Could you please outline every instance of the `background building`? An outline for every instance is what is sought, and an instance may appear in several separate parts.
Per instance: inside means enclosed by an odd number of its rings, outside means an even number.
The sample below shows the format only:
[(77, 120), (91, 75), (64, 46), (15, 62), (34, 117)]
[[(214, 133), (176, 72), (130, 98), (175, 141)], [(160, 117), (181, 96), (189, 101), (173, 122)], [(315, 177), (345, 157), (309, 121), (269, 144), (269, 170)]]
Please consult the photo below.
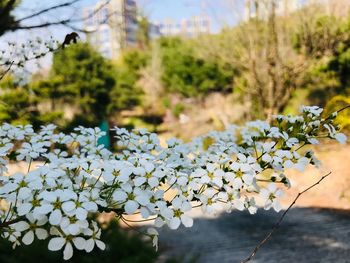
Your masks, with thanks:
[(305, 1), (301, 0), (245, 0), (244, 20), (247, 21), (252, 18), (254, 18), (258, 17), (262, 19), (266, 19), (270, 12), (271, 11), (269, 11), (273, 3), (275, 4), (275, 11), (276, 15), (283, 16), (287, 15), (295, 11), (301, 7)]
[(137, 42), (137, 30), (138, 26), (137, 19), (137, 8), (135, 0), (113, 0), (109, 2), (100, 1), (94, 6), (85, 8), (83, 11), (85, 19), (85, 30), (90, 31), (87, 35), (88, 41), (100, 51), (105, 56), (109, 58), (117, 58), (120, 54), (121, 50), (127, 47), (136, 46)]
[(211, 22), (209, 17), (204, 15), (197, 16), (193, 16), (187, 19), (182, 19), (180, 23), (174, 21), (170, 19), (167, 19), (162, 22), (158, 23), (160, 34), (166, 36), (173, 36), (180, 35), (186, 37), (195, 37), (201, 34), (209, 34), (211, 31)]

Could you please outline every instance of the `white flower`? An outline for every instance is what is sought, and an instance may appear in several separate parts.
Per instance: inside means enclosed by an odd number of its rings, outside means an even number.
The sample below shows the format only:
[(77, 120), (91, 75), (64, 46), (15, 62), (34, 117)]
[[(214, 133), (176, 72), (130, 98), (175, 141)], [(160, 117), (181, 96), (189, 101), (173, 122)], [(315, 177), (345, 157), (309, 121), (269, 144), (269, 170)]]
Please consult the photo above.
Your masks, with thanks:
[[(13, 126), (9, 124), (0, 125), (0, 222), (20, 217), (21, 221), (4, 228), (1, 236), (13, 243), (13, 247), (22, 244), (30, 244), (36, 239), (50, 238), (49, 250), (63, 250), (64, 259), (68, 260), (72, 257), (74, 248), (90, 252), (96, 247), (105, 250), (105, 244), (100, 240), (101, 232), (97, 219), (100, 212), (117, 211), (117, 215), (140, 213), (144, 219), (154, 219), (154, 226), (161, 227), (166, 224), (172, 229), (176, 229), (182, 224), (186, 227), (193, 226), (193, 220), (188, 214), (193, 205), (201, 206), (203, 213), (214, 213), (223, 209), (223, 205), (227, 212), (234, 210), (248, 210), (252, 215), (258, 211), (254, 200), (259, 194), (265, 202), (264, 208), (280, 211), (279, 199), (283, 192), (275, 185), (290, 187), (290, 182), (284, 173), (285, 169), (295, 168), (303, 172), (309, 164), (317, 166), (319, 162), (311, 151), (302, 149), (302, 145), (322, 143), (314, 138), (324, 137), (324, 130), (329, 138), (345, 143), (347, 137), (338, 131), (333, 122), (335, 116), (325, 119), (321, 118), (322, 109), (318, 107), (304, 107), (302, 116), (276, 116), (277, 127), (264, 121), (251, 122), (242, 127), (234, 126), (222, 132), (213, 131), (186, 144), (177, 139), (171, 139), (166, 146), (162, 147), (156, 134), (150, 133), (143, 129), (130, 131), (123, 129), (115, 128), (117, 143), (123, 150), (114, 154), (96, 142), (104, 133), (100, 129), (79, 127), (72, 134), (56, 133), (53, 125), (43, 127), (36, 133), (31, 126)], [(14, 156), (31, 163), (27, 173), (11, 173), (11, 169), (7, 169), (9, 162)], [(157, 249), (158, 232), (152, 228), (146, 232)], [(266, 174), (272, 174), (271, 183), (265, 188), (260, 185), (259, 181), (266, 181)], [(210, 139), (208, 148), (204, 149), (205, 141)], [(40, 162), (31, 162), (40, 158)]]
[(56, 251), (61, 250), (64, 245), (65, 245), (65, 247), (63, 252), (63, 256), (64, 260), (69, 260), (73, 255), (73, 247), (71, 243), (66, 239), (62, 237), (55, 237), (50, 240), (48, 245), (48, 249), (52, 251)]
[(347, 140), (347, 137), (342, 133), (337, 133), (337, 135), (336, 133), (334, 137), (339, 143), (344, 144), (345, 144)]
[(105, 250), (105, 245), (100, 239), (99, 241), (101, 234), (101, 229), (98, 228), (96, 223), (94, 221), (93, 223), (93, 229), (86, 229), (84, 232), (85, 235), (90, 236), (92, 237), (88, 239), (87, 238), (84, 248), (86, 252), (91, 252), (96, 244), (97, 247), (102, 250)]
[(173, 216), (174, 217), (170, 219), (168, 224), (171, 229), (176, 229), (179, 227), (181, 223), (186, 227), (192, 227), (193, 223), (193, 219), (185, 214), (185, 212), (189, 212), (192, 208), (191, 204), (187, 201), (180, 199), (182, 198), (176, 197), (172, 202)]
[(260, 194), (260, 195), (263, 199), (265, 202), (264, 209), (266, 210), (270, 210), (268, 209), (272, 208), (277, 212), (281, 211), (281, 207), (277, 199), (284, 195), (282, 190), (277, 188), (276, 185), (276, 184), (271, 183), (265, 188), (261, 189)]
[(47, 222), (47, 218), (45, 218), (41, 220), (35, 220), (30, 214), (26, 216), (29, 221), (29, 223), (25, 221), (21, 221), (15, 224), (14, 227), (16, 231), (21, 232), (26, 232), (22, 238), (22, 242), (26, 245), (27, 245), (31, 244), (34, 240), (35, 235), (39, 240), (42, 240), (48, 238), (48, 234), (46, 230), (39, 227), (45, 225)]
[(156, 251), (158, 251), (158, 235), (159, 235), (158, 231), (154, 228), (148, 228), (147, 231), (148, 234), (152, 239), (153, 246), (155, 247)]

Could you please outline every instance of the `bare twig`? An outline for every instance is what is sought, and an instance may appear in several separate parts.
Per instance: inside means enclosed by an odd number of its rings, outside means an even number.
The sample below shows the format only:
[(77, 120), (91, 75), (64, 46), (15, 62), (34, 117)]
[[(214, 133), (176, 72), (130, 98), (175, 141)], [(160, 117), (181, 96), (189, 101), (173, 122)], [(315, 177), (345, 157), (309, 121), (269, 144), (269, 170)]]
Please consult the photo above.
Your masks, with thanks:
[(23, 217), (19, 217), (15, 219), (9, 221), (3, 222), (0, 223), (0, 229), (3, 228), (7, 227), (20, 221), (24, 218)]
[(32, 14), (22, 18), (19, 19), (15, 22), (20, 22), (24, 20), (30, 19), (53, 10), (61, 8), (70, 6), (81, 0), (73, 0), (71, 1), (56, 5), (46, 8)]
[(31, 19), (47, 13), (53, 10), (59, 9), (71, 6), (82, 0), (72, 0), (67, 2), (49, 7), (36, 12), (27, 16), (21, 18), (17, 20), (5, 30), (13, 30), (11, 31), (20, 30), (25, 30), (43, 28), (47, 27), (54, 26), (62, 25), (72, 29), (73, 30), (78, 31), (84, 33), (91, 33), (91, 31), (80, 28), (73, 25), (74, 23), (86, 21), (94, 16), (103, 8), (109, 4), (111, 0), (107, 0), (92, 12), (92, 13), (85, 17), (80, 18), (76, 18), (72, 17), (54, 21), (42, 23), (29, 25), (23, 25), (21, 22), (25, 20), (29, 20)]
[(298, 193), (298, 194), (293, 201), (289, 206), (284, 212), (276, 223), (272, 229), (265, 237), (254, 249), (250, 255), (245, 259), (241, 261), (241, 263), (245, 263), (253, 259), (258, 251), (271, 237), (274, 232), (278, 229), (282, 222), (284, 218), (288, 212), (293, 206), (301, 195), (308, 191), (317, 185), (332, 173), (333, 172), (329, 172), (329, 173), (321, 177), (318, 181), (301, 192)]
[(15, 61), (12, 61), (9, 66), (4, 72), (0, 74), (0, 79), (1, 81), (10, 70), (14, 62)]
[(337, 113), (339, 113), (349, 108), (350, 108), (350, 105), (348, 105), (344, 107), (339, 110), (337, 110)]

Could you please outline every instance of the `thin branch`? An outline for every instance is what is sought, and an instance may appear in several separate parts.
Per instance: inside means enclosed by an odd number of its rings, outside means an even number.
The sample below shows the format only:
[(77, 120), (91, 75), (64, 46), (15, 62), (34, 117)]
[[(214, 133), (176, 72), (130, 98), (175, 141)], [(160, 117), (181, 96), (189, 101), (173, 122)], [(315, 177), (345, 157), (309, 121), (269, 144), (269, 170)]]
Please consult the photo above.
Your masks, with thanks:
[[(69, 18), (56, 21), (48, 22), (39, 24), (29, 25), (20, 25), (19, 21), (20, 22), (35, 17), (48, 12), (52, 10), (70, 6), (81, 0), (72, 0), (72, 1), (64, 3), (59, 5), (53, 6), (50, 7), (37, 12), (26, 17), (24, 17), (18, 20), (11, 26), (7, 29), (12, 31), (17, 30), (24, 30), (35, 29), (53, 26), (62, 25), (70, 28), (70, 29), (84, 33), (91, 33), (95, 31), (93, 30), (86, 30), (72, 25), (72, 23), (82, 22), (87, 20), (91, 18), (97, 14), (100, 10), (110, 3), (111, 0), (108, 0), (93, 11), (92, 13), (85, 17), (81, 18)], [(116, 12), (113, 12), (111, 15)]]
[(332, 173), (333, 172), (329, 172), (329, 173), (321, 177), (318, 181), (301, 192), (299, 192), (295, 199), (293, 201), (289, 206), (284, 212), (276, 223), (272, 229), (261, 242), (257, 245), (249, 256), (245, 259), (241, 261), (241, 263), (245, 263), (253, 259), (260, 248), (270, 239), (272, 235), (280, 226), (284, 218), (288, 212), (293, 206), (301, 195), (308, 191), (317, 185)]
[[(348, 105), (336, 111), (337, 115), (338, 114), (343, 111), (349, 108), (350, 108), (350, 105)], [(331, 114), (324, 120), (330, 120), (328, 119), (332, 118), (332, 114)]]
[(348, 105), (344, 107), (337, 111), (337, 113), (339, 113), (349, 108), (350, 108), (350, 105)]
[(137, 232), (142, 235), (149, 236), (150, 236), (150, 235), (139, 230), (131, 225), (126, 221), (125, 220), (123, 217), (119, 218), (123, 221), (123, 223), (131, 229)]
[(58, 25), (66, 25), (72, 20), (70, 19), (65, 19), (63, 20), (51, 22), (48, 22), (40, 24), (24, 26), (20, 25), (17, 26), (17, 25), (10, 26), (8, 29), (13, 31), (16, 30), (23, 30), (34, 29), (46, 27)]
[(24, 218), (20, 217), (18, 217), (18, 218), (5, 222), (0, 223), (0, 229), (3, 228), (7, 227), (20, 221)]
[(41, 10), (37, 12), (27, 16), (19, 19), (16, 21), (15, 22), (17, 23), (35, 17), (53, 10), (58, 9), (63, 7), (67, 7), (72, 5), (82, 0), (74, 0), (64, 3), (49, 7)]
[(146, 222), (155, 220), (157, 217), (145, 219), (135, 220), (130, 220), (126, 218), (123, 216), (121, 216), (122, 219), (128, 222), (135, 223)]
[[(88, 15), (87, 16), (82, 18), (83, 19), (79, 19), (71, 20), (71, 22), (78, 22), (85, 21), (93, 17), (106, 6), (110, 3), (111, 0), (108, 0), (102, 4), (97, 8), (93, 10), (93, 12)], [(115, 13), (114, 11), (113, 13)]]
[(9, 66), (4, 72), (0, 74), (0, 79), (1, 81), (10, 70), (14, 62), (15, 61), (12, 61)]

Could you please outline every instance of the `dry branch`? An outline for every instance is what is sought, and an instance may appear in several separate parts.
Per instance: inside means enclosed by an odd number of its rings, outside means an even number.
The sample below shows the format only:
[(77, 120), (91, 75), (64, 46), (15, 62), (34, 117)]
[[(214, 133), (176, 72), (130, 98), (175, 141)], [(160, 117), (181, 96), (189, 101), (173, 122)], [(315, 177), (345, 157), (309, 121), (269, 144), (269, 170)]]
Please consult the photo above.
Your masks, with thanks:
[(301, 195), (308, 191), (317, 185), (332, 173), (333, 172), (329, 172), (329, 173), (321, 177), (318, 181), (301, 192), (298, 193), (298, 194), (293, 201), (289, 206), (284, 212), (276, 223), (272, 229), (259, 244), (255, 247), (250, 255), (245, 259), (241, 261), (241, 263), (245, 263), (248, 262), (253, 259), (260, 248), (270, 239), (272, 235), (280, 226), (284, 218), (288, 212), (293, 206)]

